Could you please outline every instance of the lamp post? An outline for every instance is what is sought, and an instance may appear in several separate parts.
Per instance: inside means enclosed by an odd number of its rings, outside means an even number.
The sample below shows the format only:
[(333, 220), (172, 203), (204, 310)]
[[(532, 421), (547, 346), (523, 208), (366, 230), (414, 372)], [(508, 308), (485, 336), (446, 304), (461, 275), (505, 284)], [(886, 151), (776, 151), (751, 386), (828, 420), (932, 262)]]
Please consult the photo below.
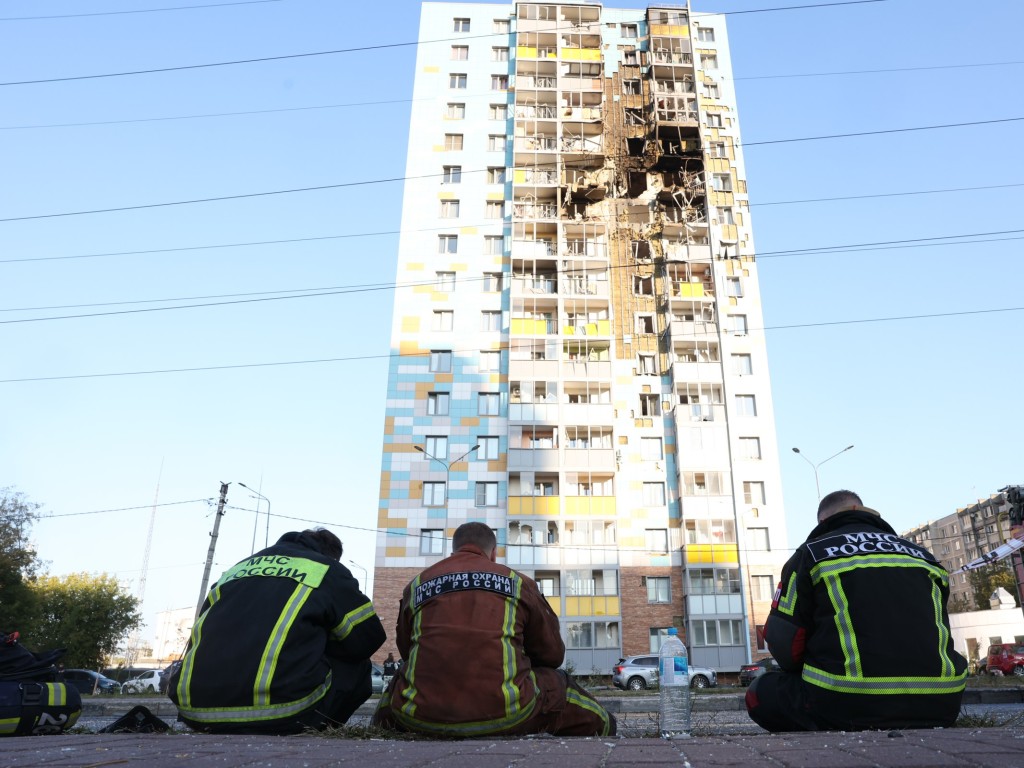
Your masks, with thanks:
[(819, 502), (821, 501), (821, 495), (818, 468), (829, 461), (850, 450), (855, 446), (850, 445), (835, 454), (816, 464), (814, 463), (803, 454), (798, 447), (793, 447), (792, 451), (802, 457), (812, 468), (814, 472), (816, 484), (816, 488)]
[[(243, 483), (237, 483), (242, 487), (250, 491), (262, 500), (266, 501), (268, 505), (266, 521), (265, 547), (269, 547), (269, 529), (271, 504), (270, 500), (258, 491), (255, 490)], [(255, 541), (256, 525), (254, 524), (253, 548), (255, 552)], [(257, 506), (257, 524), (258, 522), (258, 504)]]
[(444, 490), (444, 500), (445, 518), (444, 529), (442, 539), (442, 557), (447, 556), (448, 552), (448, 543), (447, 534), (449, 519), (449, 495), (451, 466), (463, 460), (472, 453), (480, 448), (479, 443), (471, 448), (458, 458), (448, 462), (434, 456), (418, 445), (413, 445), (414, 449), (418, 451), (431, 460), (435, 461), (443, 466), (446, 471), (446, 478)]
[(365, 590), (368, 585), (366, 584), (367, 578), (367, 569), (366, 569), (353, 560), (351, 559), (347, 561), (349, 565), (359, 568), (363, 572), (364, 576), (362, 589), (363, 589), (365, 595)]

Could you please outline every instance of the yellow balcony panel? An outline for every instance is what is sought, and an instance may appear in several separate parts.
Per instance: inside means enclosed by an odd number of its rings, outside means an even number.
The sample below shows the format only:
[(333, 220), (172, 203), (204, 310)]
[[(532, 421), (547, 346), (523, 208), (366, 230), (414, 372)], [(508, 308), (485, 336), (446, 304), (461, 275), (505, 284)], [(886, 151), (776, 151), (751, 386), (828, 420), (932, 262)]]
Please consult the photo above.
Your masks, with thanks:
[(516, 54), (518, 58), (537, 58), (538, 52), (537, 47), (521, 46), (517, 46)]
[(587, 616), (592, 615), (592, 598), (588, 597), (566, 597), (566, 616)]
[(689, 33), (688, 25), (678, 25), (652, 24), (650, 27), (650, 32), (652, 36), (688, 37)]
[(503, 201), (505, 197), (502, 192), (489, 192), (486, 196), (486, 200), (497, 201)]
[(616, 512), (615, 496), (571, 496), (564, 497), (565, 505), (565, 513), (570, 516), (575, 515), (614, 516)]
[(687, 297), (698, 298), (704, 296), (704, 287), (702, 283), (689, 282), (679, 284), (679, 291), (678, 295), (681, 297)]
[(556, 615), (561, 615), (561, 602), (559, 597), (555, 596), (546, 596), (545, 598), (549, 604)]
[(688, 563), (739, 563), (738, 546), (734, 544), (688, 544), (685, 548), (685, 557)]
[(585, 48), (581, 49), (563, 48), (560, 53), (560, 58), (565, 61), (601, 61), (601, 53), (600, 49), (595, 49)]
[(555, 496), (509, 496), (508, 501), (509, 515), (536, 515), (557, 516), (559, 512), (559, 497)]
[(513, 318), (511, 321), (511, 333), (521, 335), (546, 335), (548, 332), (548, 321), (544, 319), (522, 318)]

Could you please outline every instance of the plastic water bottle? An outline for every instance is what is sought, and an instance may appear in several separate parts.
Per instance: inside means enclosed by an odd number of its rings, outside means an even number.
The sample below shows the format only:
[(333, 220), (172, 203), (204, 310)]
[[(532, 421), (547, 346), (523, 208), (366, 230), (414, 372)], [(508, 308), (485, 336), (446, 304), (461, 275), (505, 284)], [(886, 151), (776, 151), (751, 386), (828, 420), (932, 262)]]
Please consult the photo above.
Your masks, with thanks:
[(686, 646), (679, 640), (677, 630), (674, 626), (667, 631), (669, 635), (660, 649), (659, 680), (659, 730), (662, 738), (689, 738), (691, 729), (691, 714), (690, 681)]

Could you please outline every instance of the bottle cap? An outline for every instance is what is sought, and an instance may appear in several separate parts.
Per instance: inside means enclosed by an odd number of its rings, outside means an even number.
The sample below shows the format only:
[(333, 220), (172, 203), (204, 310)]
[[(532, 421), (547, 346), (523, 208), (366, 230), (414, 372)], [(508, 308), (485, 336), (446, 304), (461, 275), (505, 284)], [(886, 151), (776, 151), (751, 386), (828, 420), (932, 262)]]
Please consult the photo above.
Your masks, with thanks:
[(673, 627), (672, 627), (668, 629), (668, 635), (671, 636), (677, 636), (678, 632), (677, 628)]

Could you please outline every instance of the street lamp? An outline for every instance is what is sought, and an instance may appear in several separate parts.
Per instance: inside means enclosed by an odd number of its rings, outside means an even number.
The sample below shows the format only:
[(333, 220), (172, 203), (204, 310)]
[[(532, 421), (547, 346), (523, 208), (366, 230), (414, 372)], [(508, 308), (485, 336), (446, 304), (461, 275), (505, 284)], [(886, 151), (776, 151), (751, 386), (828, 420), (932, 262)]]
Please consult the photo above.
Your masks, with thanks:
[(855, 446), (850, 445), (835, 454), (816, 464), (815, 464), (802, 453), (798, 447), (793, 447), (792, 451), (802, 457), (812, 468), (814, 472), (819, 503), (821, 500), (821, 495), (818, 468), (825, 463), (850, 450)]
[(358, 568), (363, 572), (364, 576), (363, 589), (365, 595), (365, 590), (368, 585), (366, 584), (367, 578), (367, 569), (366, 569), (353, 560), (348, 560), (348, 564), (354, 566)]
[[(270, 500), (259, 492), (246, 485), (243, 483), (237, 483), (242, 487), (250, 491), (261, 499), (267, 502), (268, 506), (266, 522), (265, 547), (269, 547), (269, 534), (270, 514), (271, 504)], [(258, 504), (257, 507), (257, 519), (254, 525), (253, 549), (255, 552), (255, 546), (256, 524), (258, 524)]]
[(451, 461), (447, 462), (434, 456), (418, 445), (413, 445), (414, 449), (425, 455), (428, 458), (441, 464), (446, 469), (446, 478), (444, 490), (444, 499), (445, 518), (444, 529), (442, 539), (442, 557), (447, 556), (448, 542), (447, 536), (449, 517), (449, 494), (451, 466), (463, 460), (472, 453), (480, 448), (479, 443), (471, 448), (458, 458)]

